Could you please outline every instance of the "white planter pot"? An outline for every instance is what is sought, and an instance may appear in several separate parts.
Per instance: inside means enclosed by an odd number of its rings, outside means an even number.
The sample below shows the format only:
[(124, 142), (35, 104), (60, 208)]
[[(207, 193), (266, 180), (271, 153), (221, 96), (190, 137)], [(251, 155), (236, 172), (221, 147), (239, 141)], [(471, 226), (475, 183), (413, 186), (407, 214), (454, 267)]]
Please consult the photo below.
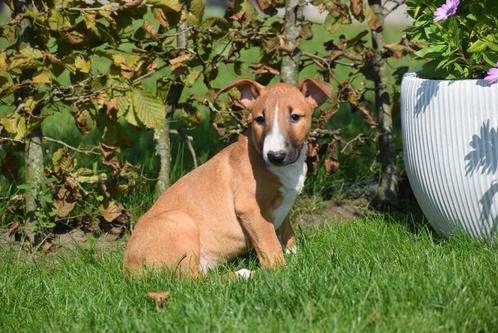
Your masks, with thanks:
[(483, 80), (428, 80), (418, 78), (415, 73), (406, 73), (401, 84), (401, 114), (404, 157), (407, 175), (417, 200), (428, 220), (436, 230), (446, 235), (462, 230), (472, 236), (487, 239), (495, 239), (498, 227), (498, 84), (489, 84)]

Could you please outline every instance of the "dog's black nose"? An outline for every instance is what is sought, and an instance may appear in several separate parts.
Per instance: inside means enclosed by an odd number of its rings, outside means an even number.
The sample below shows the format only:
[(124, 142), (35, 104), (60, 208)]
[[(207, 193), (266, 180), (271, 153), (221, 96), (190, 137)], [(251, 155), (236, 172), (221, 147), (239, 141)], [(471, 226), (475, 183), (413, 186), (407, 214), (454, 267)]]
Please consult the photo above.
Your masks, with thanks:
[(273, 163), (277, 164), (281, 164), (284, 160), (286, 156), (286, 155), (285, 151), (281, 150), (279, 151), (269, 151), (267, 154), (268, 160)]

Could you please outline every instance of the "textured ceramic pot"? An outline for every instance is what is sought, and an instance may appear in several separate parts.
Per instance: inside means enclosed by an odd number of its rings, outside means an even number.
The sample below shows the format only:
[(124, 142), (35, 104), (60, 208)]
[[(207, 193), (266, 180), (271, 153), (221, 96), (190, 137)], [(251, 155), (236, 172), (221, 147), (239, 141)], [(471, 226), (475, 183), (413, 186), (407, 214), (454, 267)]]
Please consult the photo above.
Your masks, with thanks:
[(437, 231), (447, 235), (462, 230), (471, 236), (488, 239), (495, 239), (498, 227), (498, 84), (490, 84), (483, 80), (429, 80), (418, 78), (415, 73), (407, 73), (403, 79), (401, 89), (401, 112), (404, 158), (408, 178), (417, 200), (428, 220)]

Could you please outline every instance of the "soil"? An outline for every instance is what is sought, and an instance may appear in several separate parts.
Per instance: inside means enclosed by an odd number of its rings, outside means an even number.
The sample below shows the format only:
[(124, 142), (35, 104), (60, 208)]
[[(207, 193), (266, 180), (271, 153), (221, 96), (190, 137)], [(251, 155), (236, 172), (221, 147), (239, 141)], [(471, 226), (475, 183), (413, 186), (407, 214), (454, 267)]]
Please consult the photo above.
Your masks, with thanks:
[(355, 200), (332, 200), (323, 202), (318, 209), (311, 211), (296, 209), (291, 220), (294, 223), (304, 226), (312, 226), (327, 223), (344, 223), (353, 221), (355, 219), (365, 216), (369, 213), (368, 206), (368, 201), (365, 199), (357, 199)]

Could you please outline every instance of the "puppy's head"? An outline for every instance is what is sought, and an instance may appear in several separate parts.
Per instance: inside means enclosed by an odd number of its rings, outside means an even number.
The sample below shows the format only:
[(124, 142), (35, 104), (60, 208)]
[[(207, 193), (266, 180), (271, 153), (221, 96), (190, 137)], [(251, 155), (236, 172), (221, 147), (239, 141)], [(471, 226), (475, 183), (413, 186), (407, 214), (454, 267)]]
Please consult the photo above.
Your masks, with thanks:
[(313, 109), (322, 104), (331, 95), (332, 89), (330, 85), (324, 82), (312, 79), (306, 79), (301, 82), (298, 88), (289, 84), (281, 83), (266, 87), (252, 80), (242, 79), (233, 82), (221, 89), (219, 93), (226, 91), (232, 88), (237, 88), (241, 93), (240, 103), (250, 110), (252, 115), (252, 140), (257, 150), (262, 156), (266, 163), (279, 166), (291, 164), (297, 160), (311, 128), (312, 113)]

